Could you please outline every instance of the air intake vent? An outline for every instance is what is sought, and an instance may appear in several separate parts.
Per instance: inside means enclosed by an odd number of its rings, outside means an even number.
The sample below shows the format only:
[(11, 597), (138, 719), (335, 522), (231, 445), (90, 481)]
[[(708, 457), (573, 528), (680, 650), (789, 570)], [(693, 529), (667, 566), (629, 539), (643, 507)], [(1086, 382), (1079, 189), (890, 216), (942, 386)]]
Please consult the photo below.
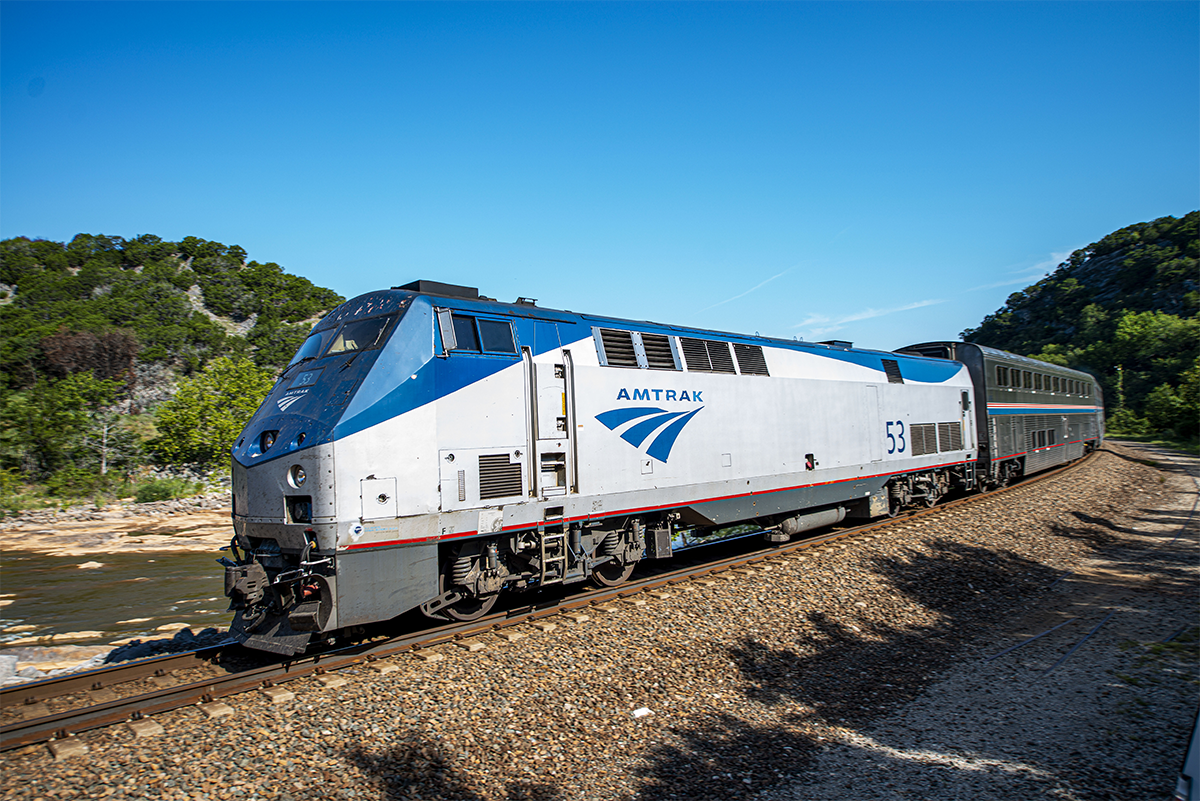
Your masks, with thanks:
[(716, 341), (686, 338), (680, 340), (686, 363), (689, 371), (708, 372), (734, 373), (735, 369), (729, 349), (728, 343)]
[(937, 424), (937, 430), (939, 451), (944, 452), (962, 450), (962, 426), (960, 421), (946, 422)]
[(642, 333), (640, 336), (647, 363), (648, 368), (655, 369), (678, 370), (668, 336), (646, 333)]
[(918, 456), (937, 453), (937, 445), (936, 426), (932, 423), (926, 424), (915, 424), (910, 427), (911, 451), (912, 456)]
[(739, 344), (735, 343), (733, 347), (740, 373), (746, 375), (769, 375), (767, 367), (761, 346)]
[(478, 462), (481, 500), (522, 495), (522, 465), (518, 463), (510, 463), (509, 453), (489, 455), (479, 455)]
[(889, 383), (901, 384), (905, 383), (903, 378), (897, 361), (889, 359), (882, 359), (882, 365), (888, 379)]
[(608, 366), (616, 366), (639, 367), (631, 332), (627, 331), (608, 329), (601, 329), (600, 331), (605, 358)]

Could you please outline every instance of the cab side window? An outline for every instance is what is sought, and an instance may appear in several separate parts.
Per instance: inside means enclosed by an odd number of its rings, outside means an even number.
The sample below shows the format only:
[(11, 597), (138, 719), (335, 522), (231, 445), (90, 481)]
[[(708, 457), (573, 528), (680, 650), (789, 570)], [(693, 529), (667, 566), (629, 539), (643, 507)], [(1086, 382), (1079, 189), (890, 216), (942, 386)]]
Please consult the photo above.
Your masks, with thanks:
[(516, 350), (511, 327), (507, 321), (480, 318), (477, 320), (483, 351), (514, 354)]
[(475, 318), (456, 314), (452, 316), (457, 350), (480, 351), (480, 345), (475, 326)]
[(452, 350), (515, 355), (517, 351), (510, 321), (477, 317), (455, 313), (451, 316), (455, 341)]

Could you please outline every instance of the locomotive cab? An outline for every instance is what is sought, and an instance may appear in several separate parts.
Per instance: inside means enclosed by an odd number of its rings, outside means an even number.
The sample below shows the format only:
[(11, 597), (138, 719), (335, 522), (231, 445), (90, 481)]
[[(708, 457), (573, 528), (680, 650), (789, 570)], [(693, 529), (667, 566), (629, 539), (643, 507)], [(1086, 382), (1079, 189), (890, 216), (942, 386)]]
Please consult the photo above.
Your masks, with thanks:
[(225, 590), (235, 614), (231, 633), (255, 647), (288, 655), (305, 649), (314, 633), (337, 628), (337, 578), (338, 502), (335, 478), (334, 440), (339, 423), (354, 409), (354, 399), (370, 381), (372, 369), (388, 341), (399, 332), (417, 339), (428, 339), (428, 320), (416, 314), (413, 325), (406, 325), (412, 295), (385, 291), (357, 298), (335, 309), (315, 326), (232, 448), (233, 540), (225, 560)]

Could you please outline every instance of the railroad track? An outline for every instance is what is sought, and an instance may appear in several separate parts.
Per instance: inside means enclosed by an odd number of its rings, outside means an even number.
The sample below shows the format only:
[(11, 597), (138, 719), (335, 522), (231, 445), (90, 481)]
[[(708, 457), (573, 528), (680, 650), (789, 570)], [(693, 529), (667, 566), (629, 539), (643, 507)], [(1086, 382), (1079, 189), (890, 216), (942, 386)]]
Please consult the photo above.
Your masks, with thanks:
[[(807, 550), (976, 503), (1011, 490), (1023, 488), (1074, 469), (1092, 459), (1092, 455), (1069, 465), (1036, 475), (1010, 487), (951, 500), (929, 508), (780, 545), (770, 545), (719, 559), (680, 565), (678, 557), (667, 568), (611, 588), (590, 590), (558, 598), (546, 598), (469, 622), (442, 625), (376, 642), (366, 642), (282, 661), (254, 664), (246, 660), (246, 651), (232, 641), (189, 652), (156, 657), (0, 689), (0, 712), (6, 721), (0, 727), (0, 752), (48, 741), (52, 748), (67, 748), (76, 733), (129, 721), (134, 726), (155, 714), (196, 704), (213, 716), (229, 713), (219, 699), (259, 690), (275, 696), (286, 695), (285, 683), (314, 675), (333, 683), (339, 670), (364, 664), (386, 670), (383, 660), (558, 615), (572, 616), (579, 622), (586, 618), (586, 609), (643, 593), (650, 593), (707, 576), (756, 565)], [(65, 702), (82, 701), (71, 709), (53, 712), (47, 702)], [(119, 698), (114, 688), (123, 685), (135, 688), (133, 693)]]

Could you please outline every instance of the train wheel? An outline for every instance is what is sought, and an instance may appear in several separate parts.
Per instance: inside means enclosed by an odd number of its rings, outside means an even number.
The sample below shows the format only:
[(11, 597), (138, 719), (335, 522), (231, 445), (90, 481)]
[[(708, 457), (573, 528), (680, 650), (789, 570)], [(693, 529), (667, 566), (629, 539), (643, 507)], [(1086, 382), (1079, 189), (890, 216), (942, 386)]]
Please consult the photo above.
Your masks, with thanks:
[[(469, 622), (480, 618), (487, 614), (495, 605), (499, 597), (499, 592), (483, 596), (466, 596), (452, 604), (441, 609), (432, 616), (462, 622)], [(444, 593), (455, 584), (444, 571), (439, 580), (439, 590)]]
[(480, 618), (487, 614), (495, 605), (499, 597), (499, 592), (481, 597), (471, 597), (465, 598), (442, 610), (441, 614), (455, 621), (466, 622), (472, 621)]
[(616, 586), (627, 580), (638, 562), (625, 563), (612, 561), (604, 564), (594, 569), (591, 575), (591, 581), (596, 587), (607, 588)]

